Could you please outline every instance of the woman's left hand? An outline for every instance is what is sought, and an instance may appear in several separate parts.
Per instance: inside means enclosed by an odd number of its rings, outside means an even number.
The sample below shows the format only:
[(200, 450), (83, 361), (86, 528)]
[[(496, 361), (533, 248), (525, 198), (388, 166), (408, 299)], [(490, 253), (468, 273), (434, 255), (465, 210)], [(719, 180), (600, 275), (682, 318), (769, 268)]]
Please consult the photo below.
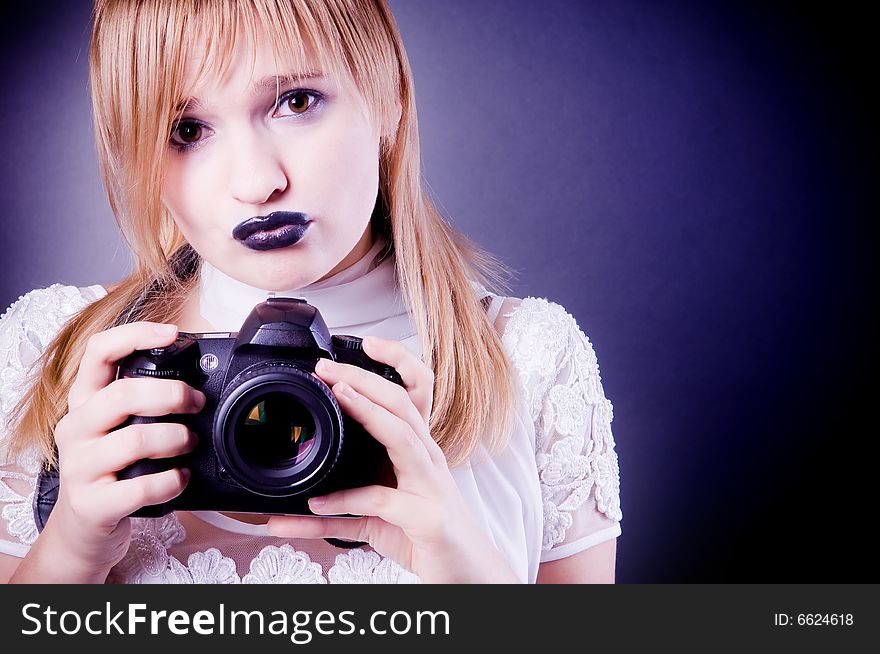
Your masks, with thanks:
[(357, 366), (320, 359), (315, 374), (332, 388), (344, 412), (357, 421), (386, 448), (397, 478), (397, 488), (376, 485), (337, 491), (309, 501), (309, 507), (315, 514), (357, 514), (359, 518), (301, 516), (272, 516), (267, 523), (270, 535), (288, 538), (338, 538), (366, 542), (380, 554), (393, 560), (418, 575), (423, 583), (519, 583), (514, 573), (473, 517), (449, 470), (445, 456), (430, 434), (428, 423), (432, 408), (434, 375), (428, 367), (398, 342), (371, 336), (363, 340), (364, 351), (371, 359), (393, 366), (403, 379), (403, 387)]

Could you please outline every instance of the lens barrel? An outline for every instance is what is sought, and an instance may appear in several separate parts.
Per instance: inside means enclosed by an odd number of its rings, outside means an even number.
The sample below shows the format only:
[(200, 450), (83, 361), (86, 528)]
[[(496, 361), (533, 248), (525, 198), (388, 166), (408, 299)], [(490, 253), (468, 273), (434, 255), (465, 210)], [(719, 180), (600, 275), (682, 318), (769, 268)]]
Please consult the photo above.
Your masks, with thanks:
[(276, 497), (298, 495), (321, 481), (333, 468), (341, 450), (344, 435), (342, 414), (332, 390), (321, 380), (302, 368), (285, 361), (269, 361), (259, 363), (239, 373), (226, 387), (219, 401), (213, 428), (214, 447), (218, 458), (229, 475), (238, 483), (254, 493)]

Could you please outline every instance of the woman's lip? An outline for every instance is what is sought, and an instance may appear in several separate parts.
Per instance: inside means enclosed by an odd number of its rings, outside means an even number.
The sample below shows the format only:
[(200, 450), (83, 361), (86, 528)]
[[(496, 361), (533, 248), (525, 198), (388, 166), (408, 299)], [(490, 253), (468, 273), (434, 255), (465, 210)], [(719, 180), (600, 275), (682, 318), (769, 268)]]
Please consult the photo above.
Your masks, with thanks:
[(302, 226), (310, 222), (309, 216), (303, 212), (281, 211), (275, 211), (265, 216), (258, 216), (244, 220), (235, 227), (232, 231), (232, 235), (236, 240), (243, 241), (258, 231), (270, 231), (288, 225), (293, 225)]
[(239, 241), (244, 245), (252, 250), (263, 251), (288, 247), (297, 243), (302, 239), (310, 223), (306, 223), (301, 225), (286, 225), (272, 230), (264, 231), (258, 231)]

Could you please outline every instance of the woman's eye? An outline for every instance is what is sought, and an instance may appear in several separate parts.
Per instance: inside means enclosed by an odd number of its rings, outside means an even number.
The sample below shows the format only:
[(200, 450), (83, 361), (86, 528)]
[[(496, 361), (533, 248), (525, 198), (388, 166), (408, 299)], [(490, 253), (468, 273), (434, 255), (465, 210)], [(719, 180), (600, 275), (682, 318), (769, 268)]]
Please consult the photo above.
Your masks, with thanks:
[(278, 108), (288, 109), (295, 114), (302, 115), (310, 112), (319, 101), (319, 96), (313, 92), (302, 90), (295, 90), (279, 98)]
[[(171, 144), (175, 146), (181, 152), (191, 149), (197, 145), (202, 137), (203, 127), (197, 123), (189, 121), (183, 121), (173, 127), (171, 137)], [(175, 134), (179, 137), (180, 141), (174, 139)]]

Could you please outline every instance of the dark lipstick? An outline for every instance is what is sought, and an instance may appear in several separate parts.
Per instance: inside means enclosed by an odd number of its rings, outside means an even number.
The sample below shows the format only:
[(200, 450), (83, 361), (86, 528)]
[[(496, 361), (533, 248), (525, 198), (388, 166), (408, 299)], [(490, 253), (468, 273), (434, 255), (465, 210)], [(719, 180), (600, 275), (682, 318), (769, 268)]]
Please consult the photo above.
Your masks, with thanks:
[(311, 221), (307, 215), (301, 212), (276, 211), (267, 215), (250, 218), (238, 224), (232, 231), (233, 237), (247, 247), (254, 250), (268, 250), (287, 247), (296, 243), (303, 237)]

